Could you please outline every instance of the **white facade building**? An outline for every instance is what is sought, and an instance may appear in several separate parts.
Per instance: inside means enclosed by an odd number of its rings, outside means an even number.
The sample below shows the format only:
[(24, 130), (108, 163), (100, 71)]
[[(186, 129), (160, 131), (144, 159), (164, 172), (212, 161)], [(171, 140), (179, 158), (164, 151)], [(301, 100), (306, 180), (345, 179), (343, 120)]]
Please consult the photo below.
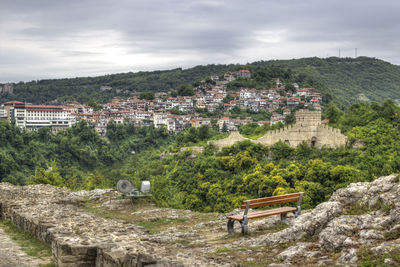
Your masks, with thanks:
[(36, 129), (42, 127), (51, 127), (53, 131), (56, 131), (64, 128), (69, 127), (76, 123), (76, 119), (70, 110), (64, 108), (59, 106), (36, 105), (28, 104), (23, 102), (15, 101), (11, 101), (4, 104), (5, 110), (7, 114), (7, 119), (11, 122), (15, 122), (16, 126), (30, 130)]

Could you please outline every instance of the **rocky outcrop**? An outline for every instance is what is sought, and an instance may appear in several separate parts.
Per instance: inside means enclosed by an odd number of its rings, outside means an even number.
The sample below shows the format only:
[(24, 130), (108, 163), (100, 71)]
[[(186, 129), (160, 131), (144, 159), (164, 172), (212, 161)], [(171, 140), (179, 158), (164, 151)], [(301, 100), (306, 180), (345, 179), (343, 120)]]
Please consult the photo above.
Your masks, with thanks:
[[(360, 247), (371, 247), (371, 253), (387, 252), (400, 247), (400, 188), (398, 175), (384, 176), (372, 182), (356, 183), (351, 184), (346, 188), (340, 189), (333, 194), (329, 201), (319, 205), (313, 210), (293, 220), (289, 228), (276, 233), (260, 236), (250, 240), (238, 241), (237, 244), (250, 246), (255, 245), (273, 245), (302, 240), (312, 240), (305, 243), (298, 243), (288, 248), (277, 256), (289, 265), (293, 257), (309, 257), (311, 252), (323, 254), (341, 252), (341, 256), (337, 259), (336, 264), (352, 264), (357, 262), (357, 252)], [(386, 242), (392, 238), (390, 245)], [(307, 249), (312, 246), (312, 250)]]

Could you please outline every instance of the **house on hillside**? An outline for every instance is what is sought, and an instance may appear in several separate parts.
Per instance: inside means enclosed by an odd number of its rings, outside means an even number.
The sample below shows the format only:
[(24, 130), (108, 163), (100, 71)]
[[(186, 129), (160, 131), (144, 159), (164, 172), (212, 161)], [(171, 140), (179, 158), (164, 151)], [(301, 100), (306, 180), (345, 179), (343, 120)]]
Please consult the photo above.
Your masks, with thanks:
[(195, 118), (197, 119), (192, 119), (191, 122), (192, 127), (197, 128), (198, 128), (204, 125), (211, 127), (211, 119), (209, 118)]
[(236, 75), (238, 79), (239, 78), (251, 78), (251, 74), (249, 70), (244, 69), (240, 69), (242, 70), (237, 71)]
[(287, 107), (290, 108), (288, 109), (293, 108), (299, 105), (301, 100), (300, 97), (290, 97), (288, 98), (287, 99)]
[(238, 128), (236, 126), (234, 120), (229, 118), (230, 117), (224, 117), (220, 119), (217, 124), (218, 124), (219, 130), (222, 131), (225, 125), (227, 131), (237, 131)]
[(224, 80), (230, 82), (236, 79), (235, 78), (232, 74), (233, 73), (228, 72), (224, 74)]

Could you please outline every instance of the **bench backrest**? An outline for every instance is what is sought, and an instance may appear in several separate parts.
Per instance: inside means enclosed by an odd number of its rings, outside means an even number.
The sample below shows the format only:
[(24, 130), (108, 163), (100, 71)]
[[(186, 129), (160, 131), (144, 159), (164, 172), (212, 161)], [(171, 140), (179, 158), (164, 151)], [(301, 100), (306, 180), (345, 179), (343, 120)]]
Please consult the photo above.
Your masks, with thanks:
[(268, 197), (249, 200), (246, 200), (242, 202), (241, 209), (256, 208), (271, 205), (279, 204), (297, 201), (299, 202), (299, 205), (302, 201), (302, 198), (304, 194), (303, 192), (299, 192), (299, 193), (288, 194), (284, 195)]

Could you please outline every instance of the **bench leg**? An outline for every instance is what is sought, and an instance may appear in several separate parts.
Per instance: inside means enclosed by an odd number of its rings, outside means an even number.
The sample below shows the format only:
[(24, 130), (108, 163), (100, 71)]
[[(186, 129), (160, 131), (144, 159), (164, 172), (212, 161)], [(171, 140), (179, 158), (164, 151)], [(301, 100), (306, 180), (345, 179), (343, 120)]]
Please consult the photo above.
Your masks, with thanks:
[(297, 210), (295, 212), (295, 218), (297, 218), (301, 213), (301, 207), (299, 206), (297, 206)]
[(228, 234), (230, 235), (233, 234), (234, 230), (234, 222), (236, 221), (232, 220), (228, 220), (227, 225)]
[(242, 235), (243, 234), (244, 235), (248, 234), (248, 224), (246, 224), (243, 222), (241, 222)]
[(281, 215), (280, 213), (281, 219), (281, 221), (285, 224), (287, 224), (287, 218), (286, 220), (287, 216), (287, 213), (282, 213)]
[(242, 233), (243, 235), (248, 234), (248, 221), (247, 216), (244, 216), (244, 219), (239, 223), (241, 223)]

